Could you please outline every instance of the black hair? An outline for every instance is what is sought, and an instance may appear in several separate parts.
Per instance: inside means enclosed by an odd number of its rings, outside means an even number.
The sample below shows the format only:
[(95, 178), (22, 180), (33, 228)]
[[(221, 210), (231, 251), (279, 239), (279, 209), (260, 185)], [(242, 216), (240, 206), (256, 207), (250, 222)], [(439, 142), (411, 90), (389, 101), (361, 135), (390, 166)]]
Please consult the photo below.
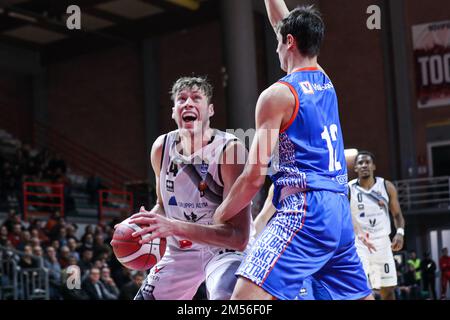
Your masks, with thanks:
[(309, 6), (301, 6), (291, 11), (289, 15), (280, 22), (278, 26), (278, 30), (282, 37), (284, 43), (286, 43), (288, 34), (290, 34), (296, 39), (299, 52), (304, 56), (312, 58), (319, 55), (320, 49), (324, 36), (325, 26), (320, 13), (313, 5)]
[(373, 163), (375, 164), (375, 158), (374, 154), (368, 151), (367, 151), (361, 150), (363, 151), (358, 151), (358, 153), (355, 158), (354, 163), (356, 166), (358, 158), (363, 155), (371, 157)]

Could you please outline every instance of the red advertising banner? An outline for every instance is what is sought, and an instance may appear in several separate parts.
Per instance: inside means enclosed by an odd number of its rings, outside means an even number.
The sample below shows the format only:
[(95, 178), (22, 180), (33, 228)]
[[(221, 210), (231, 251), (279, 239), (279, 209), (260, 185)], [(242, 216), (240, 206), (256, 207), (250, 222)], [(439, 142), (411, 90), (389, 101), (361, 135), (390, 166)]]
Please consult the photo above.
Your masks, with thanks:
[(450, 20), (416, 25), (412, 27), (413, 43), (416, 77), (416, 82), (418, 105), (419, 108), (423, 108), (445, 106), (450, 106)]

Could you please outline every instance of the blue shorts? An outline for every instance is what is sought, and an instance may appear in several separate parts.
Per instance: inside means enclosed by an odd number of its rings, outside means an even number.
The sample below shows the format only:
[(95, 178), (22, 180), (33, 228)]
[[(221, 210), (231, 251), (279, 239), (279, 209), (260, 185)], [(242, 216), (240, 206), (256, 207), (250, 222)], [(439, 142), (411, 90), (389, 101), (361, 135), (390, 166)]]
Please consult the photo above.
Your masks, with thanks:
[(327, 191), (314, 191), (310, 192), (294, 194), (281, 201), (281, 205), (272, 219), (256, 241), (238, 270), (236, 274), (248, 279), (278, 299), (290, 300), (301, 299), (324, 299), (328, 300), (355, 299), (363, 298), (371, 294), (371, 290), (361, 262), (356, 252), (353, 227), (348, 199), (345, 195)]

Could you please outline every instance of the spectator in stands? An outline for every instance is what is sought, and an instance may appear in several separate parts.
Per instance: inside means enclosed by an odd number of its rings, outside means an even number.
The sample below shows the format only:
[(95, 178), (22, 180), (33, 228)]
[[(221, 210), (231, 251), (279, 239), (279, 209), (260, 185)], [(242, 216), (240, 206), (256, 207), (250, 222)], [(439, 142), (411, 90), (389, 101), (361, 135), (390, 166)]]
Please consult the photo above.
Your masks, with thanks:
[(4, 225), (0, 227), (0, 246), (6, 246), (6, 244), (8, 240), (8, 229)]
[(44, 256), (42, 247), (39, 245), (35, 245), (33, 246), (32, 247), (32, 253), (37, 261), (38, 267), (42, 267), (44, 266), (43, 263)]
[(436, 300), (436, 290), (435, 286), (436, 276), (436, 268), (437, 270), (436, 264), (431, 258), (429, 252), (426, 252), (422, 261), (421, 262), (421, 268), (423, 283), (423, 287), (424, 291), (428, 292), (429, 296), (430, 299), (435, 300)]
[(448, 248), (444, 247), (441, 252), (442, 252), (442, 254), (439, 260), (439, 264), (441, 273), (441, 299), (446, 299), (448, 284), (450, 281), (450, 258), (448, 255)]
[(13, 230), (8, 235), (8, 240), (10, 240), (14, 248), (17, 248), (21, 240), (22, 227), (21, 224), (17, 223), (13, 225)]
[(69, 223), (66, 226), (66, 237), (69, 241), (69, 239), (73, 239), (77, 242), (79, 241), (77, 235), (76, 237), (77, 226), (75, 224)]
[(49, 239), (47, 235), (44, 233), (43, 229), (39, 227), (39, 225), (38, 223), (35, 227), (31, 227), (30, 229), (31, 237), (34, 238), (38, 238), (43, 244), (47, 244), (49, 243)]
[(80, 250), (82, 250), (82, 251), (86, 249), (94, 250), (94, 238), (92, 233), (88, 233), (83, 236), (82, 243)]
[(77, 241), (73, 238), (69, 238), (67, 241), (67, 245), (70, 251), (70, 256), (75, 257), (76, 261), (79, 261), (80, 257), (78, 250), (78, 245)]
[(14, 230), (13, 229), (14, 224), (18, 223), (16, 215), (17, 215), (16, 210), (12, 209), (9, 209), (7, 217), (5, 221), (3, 222), (2, 226), (5, 226), (7, 229), (9, 234), (10, 233)]
[(30, 245), (31, 243), (31, 233), (27, 230), (25, 230), (20, 233), (20, 242), (17, 244), (16, 249), (19, 251), (23, 251), (25, 246), (26, 245)]
[(114, 300), (118, 299), (120, 292), (116, 284), (111, 276), (111, 272), (109, 268), (104, 266), (101, 270), (101, 281), (109, 292), (111, 293), (114, 298)]
[(94, 253), (94, 257), (97, 258), (102, 254), (109, 251), (110, 250), (110, 246), (109, 245), (105, 243), (104, 238), (102, 233), (99, 233), (95, 235), (95, 238), (93, 246)]
[(58, 224), (60, 216), (60, 212), (58, 211), (54, 211), (56, 212), (53, 212), (48, 220), (46, 225), (45, 227), (46, 233), (50, 235), (52, 231), (53, 228)]
[(398, 278), (398, 286), (397, 286), (400, 298), (400, 299), (405, 300), (418, 300), (420, 296), (420, 286), (416, 280), (416, 271), (413, 265), (408, 263), (406, 266), (407, 270), (402, 277)]
[(61, 266), (58, 261), (56, 254), (56, 250), (53, 247), (49, 246), (46, 249), (46, 255), (44, 259), (44, 266), (48, 269), (49, 275), (50, 295), (50, 299), (61, 299)]
[(100, 280), (100, 270), (94, 267), (89, 270), (89, 276), (82, 283), (82, 290), (88, 295), (91, 300), (111, 300), (115, 299), (113, 294), (109, 292)]
[(58, 240), (53, 240), (50, 245), (55, 248), (55, 249), (58, 253), (61, 247), (60, 244)]
[(86, 274), (86, 273), (89, 269), (93, 267), (93, 253), (92, 249), (87, 249), (86, 247), (81, 253), (81, 258), (78, 262), (78, 266), (80, 267), (81, 273), (82, 275)]
[(32, 252), (32, 248), (30, 245), (26, 245), (24, 248), (24, 253), (21, 258), (19, 262), (19, 266), (23, 269), (34, 269), (39, 267), (39, 265), (35, 258), (33, 257)]
[(132, 276), (132, 280), (121, 287), (119, 298), (121, 300), (133, 300), (141, 286), (142, 286), (145, 276), (142, 272), (134, 272)]
[(416, 252), (417, 251), (412, 250), (409, 255), (410, 257), (407, 262), (407, 264), (412, 266), (415, 270), (415, 278), (416, 284), (420, 286), (421, 282), (421, 262), (419, 258), (417, 257)]
[(71, 252), (68, 246), (61, 246), (61, 248), (59, 252), (60, 253), (59, 258), (58, 260), (62, 268), (65, 268), (70, 265), (70, 260), (69, 262)]
[[(64, 227), (60, 227), (56, 232), (53, 237), (52, 240), (58, 240), (60, 244), (61, 247), (66, 246), (67, 246), (68, 241), (67, 240), (66, 228)], [(55, 227), (56, 229), (56, 226)]]

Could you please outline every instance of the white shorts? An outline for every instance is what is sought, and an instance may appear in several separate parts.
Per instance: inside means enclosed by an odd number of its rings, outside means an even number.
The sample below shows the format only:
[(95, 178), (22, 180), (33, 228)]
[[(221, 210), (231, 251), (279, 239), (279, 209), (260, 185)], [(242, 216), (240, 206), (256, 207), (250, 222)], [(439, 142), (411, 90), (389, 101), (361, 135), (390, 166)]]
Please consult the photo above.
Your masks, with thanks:
[(357, 239), (355, 241), (358, 254), (362, 262), (366, 274), (373, 289), (378, 289), (386, 287), (397, 286), (397, 273), (389, 236), (385, 238), (370, 240), (375, 246), (377, 251), (370, 253), (367, 247)]
[(243, 254), (236, 252), (228, 252), (216, 248), (206, 247), (205, 249), (189, 251), (184, 251), (173, 249), (168, 250), (159, 263), (153, 267), (136, 296), (134, 300), (192, 300), (202, 282), (206, 281), (207, 296), (209, 300), (227, 300), (231, 297), (237, 278), (235, 274), (243, 258)]

